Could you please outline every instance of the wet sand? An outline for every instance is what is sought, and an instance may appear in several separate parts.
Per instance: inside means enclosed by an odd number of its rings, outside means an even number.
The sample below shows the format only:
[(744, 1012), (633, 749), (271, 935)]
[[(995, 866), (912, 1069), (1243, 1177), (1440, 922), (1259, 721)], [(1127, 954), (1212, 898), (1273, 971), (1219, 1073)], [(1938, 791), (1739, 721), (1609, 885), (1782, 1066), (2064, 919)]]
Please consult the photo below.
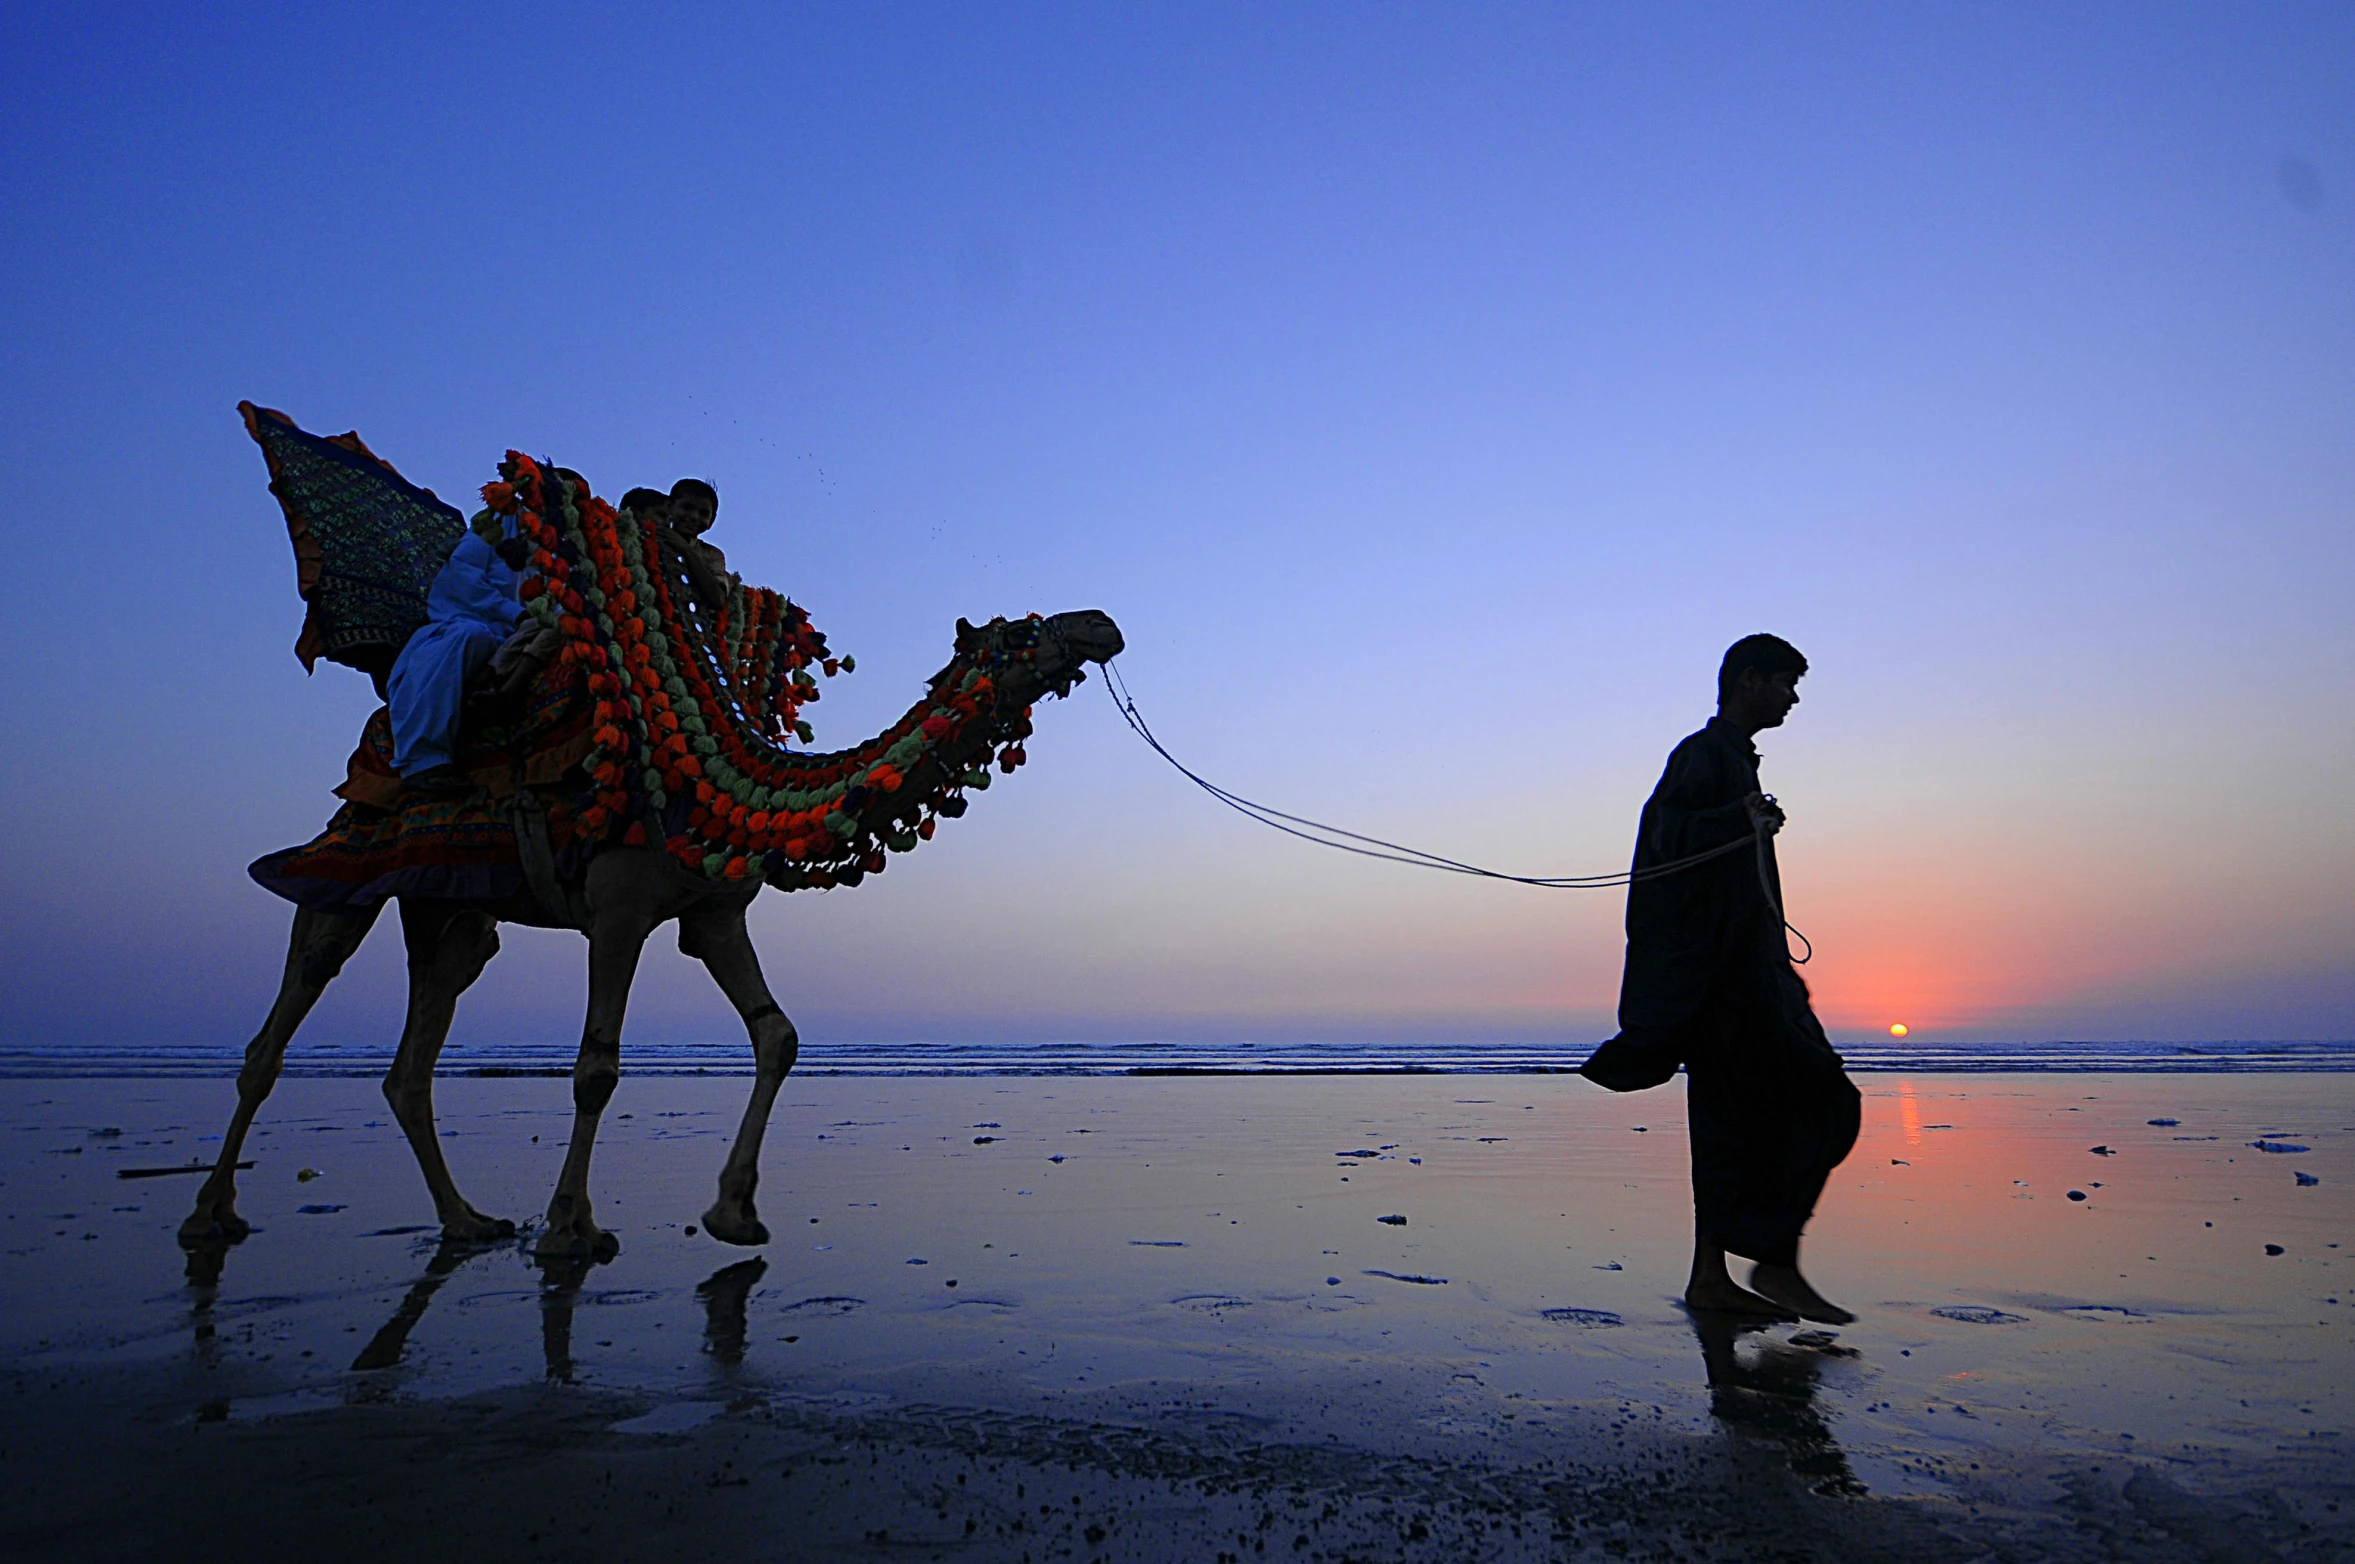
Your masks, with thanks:
[[(765, 1249), (734, 1251), (694, 1235), (748, 1081), (625, 1079), (597, 1153), (599, 1216), (624, 1243), (612, 1264), (548, 1274), (519, 1245), (444, 1251), (409, 1153), (368, 1081), (287, 1081), (261, 1120), (240, 1202), (254, 1235), (192, 1276), (172, 1237), (197, 1180), (115, 1175), (206, 1155), (232, 1100), (226, 1081), (0, 1082), (0, 1546), (11, 1558), (690, 1558), (736, 1548), (775, 1558), (1143, 1559), (1968, 1558), (2322, 1559), (2355, 1556), (2355, 1200), (2355, 1076), (1871, 1076), (1859, 1149), (1835, 1176), (1806, 1251), (1810, 1274), (1862, 1317), (1843, 1331), (1722, 1329), (1678, 1307), (1689, 1233), (1680, 1090), (1612, 1098), (1573, 1078), (794, 1079), (781, 1098), (764, 1162)], [(449, 1159), (477, 1206), (522, 1220), (544, 1207), (570, 1119), (562, 1080), (451, 1079), (439, 1088)]]

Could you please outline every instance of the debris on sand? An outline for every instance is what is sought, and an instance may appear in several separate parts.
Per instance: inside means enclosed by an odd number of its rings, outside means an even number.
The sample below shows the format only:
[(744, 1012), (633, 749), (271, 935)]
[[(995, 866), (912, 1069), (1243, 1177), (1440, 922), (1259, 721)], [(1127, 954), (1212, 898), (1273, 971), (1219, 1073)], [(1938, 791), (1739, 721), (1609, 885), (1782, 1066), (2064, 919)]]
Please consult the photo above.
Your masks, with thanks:
[(2317, 1176), (2301, 1171), (2295, 1171), (2294, 1176), (2298, 1187), (2311, 1187), (2317, 1185), (2321, 1182)]
[(2264, 1245), (2264, 1252), (2269, 1256), (2281, 1256), (2286, 1252), (2283, 1245), (2272, 1243), (2268, 1243)]
[(1394, 1280), (1417, 1285), (1447, 1285), (1448, 1278), (1409, 1274), (1394, 1273), (1384, 1270), (1365, 1270), (1363, 1275)]
[(2308, 1152), (2310, 1148), (2305, 1145), (2291, 1142), (2261, 1139), (2248, 1143), (2252, 1148), (2268, 1154), (2295, 1154)]
[(320, 1204), (306, 1204), (297, 1208), (297, 1214), (331, 1214), (340, 1212), (347, 1208), (343, 1204), (333, 1203), (322, 1203)]
[(2154, 1118), (2146, 1121), (2148, 1125), (2155, 1127), (2177, 1127), (2181, 1122), (2174, 1118)]
[(2089, 1198), (2086, 1192), (2082, 1190), (2072, 1189), (2067, 1192), (2067, 1198), (2074, 1202), (2083, 1202)]
[(1338, 1158), (1371, 1159), (1379, 1157), (1380, 1153), (1373, 1149), (1357, 1149), (1337, 1152), (1333, 1154)]
[(1407, 1225), (1407, 1218), (1402, 1214), (1383, 1215), (1376, 1220), (1385, 1225), (1402, 1226)]
[(2092, 1154), (2107, 1156), (2117, 1155), (2115, 1150), (2105, 1144), (2095, 1146), (2089, 1149)]
[[(215, 1164), (207, 1163), (192, 1163), (181, 1166), (137, 1168), (124, 1168), (116, 1170), (118, 1179), (139, 1179), (186, 1174), (201, 1174), (213, 1172)], [(250, 1160), (238, 1162), (235, 1166), (238, 1171), (251, 1169), (255, 1164)]]

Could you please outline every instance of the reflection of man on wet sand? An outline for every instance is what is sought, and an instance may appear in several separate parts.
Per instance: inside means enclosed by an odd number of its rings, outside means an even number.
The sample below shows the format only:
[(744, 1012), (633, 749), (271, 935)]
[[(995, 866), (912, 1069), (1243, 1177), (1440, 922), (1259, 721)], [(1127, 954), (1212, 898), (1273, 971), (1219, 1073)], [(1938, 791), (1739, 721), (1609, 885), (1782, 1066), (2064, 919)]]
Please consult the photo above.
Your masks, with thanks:
[[(1631, 884), (1626, 922), (1629, 941), (1619, 1011), (1621, 1033), (1597, 1051), (1582, 1072), (1616, 1091), (1663, 1084), (1681, 1063), (1686, 1070), (1697, 1241), (1685, 1301), (1691, 1308), (1843, 1324), (1854, 1317), (1820, 1296), (1798, 1269), (1799, 1236), (1832, 1169), (1849, 1153), (1858, 1132), (1860, 1099), (1812, 1011), (1806, 989), (1788, 957), (1772, 838), (1784, 820), (1780, 808), (1760, 790), (1753, 734), (1780, 725), (1799, 699), (1794, 686), (1808, 665), (1796, 648), (1776, 637), (1755, 634), (1733, 644), (1720, 667), (1718, 715), (1678, 745), (1642, 814), (1634, 870), (1664, 865), (1756, 836), (1758, 846)], [(1756, 1261), (1749, 1290), (1735, 1284), (1725, 1266), (1728, 1251)]]

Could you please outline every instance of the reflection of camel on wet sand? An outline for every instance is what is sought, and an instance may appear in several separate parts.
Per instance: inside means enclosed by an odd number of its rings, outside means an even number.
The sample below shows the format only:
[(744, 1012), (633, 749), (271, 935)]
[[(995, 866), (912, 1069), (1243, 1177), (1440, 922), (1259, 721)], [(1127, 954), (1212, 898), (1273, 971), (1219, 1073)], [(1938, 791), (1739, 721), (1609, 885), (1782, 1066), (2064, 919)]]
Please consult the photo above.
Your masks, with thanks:
[[(395, 1368), (403, 1360), (408, 1340), (445, 1284), (470, 1260), (491, 1252), (494, 1246), (445, 1240), (437, 1247), (421, 1277), (408, 1290), (392, 1316), (379, 1328), (349, 1366), (361, 1373)], [(705, 1309), (704, 1352), (724, 1374), (742, 1366), (749, 1329), (749, 1302), (754, 1288), (767, 1270), (767, 1260), (757, 1256), (725, 1266), (696, 1286), (695, 1295)], [(546, 1377), (567, 1384), (573, 1379), (572, 1330), (580, 1293), (595, 1262), (588, 1258), (541, 1261), (542, 1285), (539, 1302)], [(199, 1321), (200, 1335), (208, 1331), (209, 1321)]]
[[(797, 1033), (768, 990), (744, 918), (762, 880), (715, 880), (689, 870), (661, 849), (623, 846), (601, 852), (567, 893), (585, 907), (590, 951), (587, 1017), (572, 1080), (577, 1118), (537, 1252), (550, 1259), (610, 1257), (620, 1246), (593, 1221), (587, 1174), (599, 1119), (619, 1080), (621, 1031), (629, 992), (645, 941), (662, 923), (677, 921), (681, 951), (703, 961), (748, 1028), (757, 1068), (752, 1093), (703, 1226), (718, 1240), (747, 1246), (768, 1240), (754, 1202), (760, 1144), (775, 1096), (797, 1053)], [(432, 1115), (432, 1078), (460, 996), (496, 954), (499, 922), (562, 927), (528, 888), (497, 902), (400, 898), (411, 980), (407, 1021), (383, 1090), (419, 1162), (447, 1239), (464, 1242), (511, 1236), (513, 1223), (481, 1213), (460, 1194), (445, 1160)], [(993, 706), (907, 766), (904, 788), (874, 791), (855, 812), (855, 830), (876, 837), (915, 831), (910, 805), (1027, 729), (1026, 707), (1042, 694), (1066, 692), (1088, 661), (1103, 661), (1121, 650), (1120, 632), (1105, 614), (1086, 611), (976, 628), (960, 623), (956, 661), (988, 666), (998, 694)], [(244, 1137), (274, 1083), (295, 1030), (370, 930), (380, 905), (344, 912), (297, 911), (278, 1000), (247, 1051), (238, 1080), (239, 1100), (214, 1167), (179, 1234), (183, 1244), (196, 1249), (241, 1240), (251, 1227), (235, 1210), (235, 1172)]]

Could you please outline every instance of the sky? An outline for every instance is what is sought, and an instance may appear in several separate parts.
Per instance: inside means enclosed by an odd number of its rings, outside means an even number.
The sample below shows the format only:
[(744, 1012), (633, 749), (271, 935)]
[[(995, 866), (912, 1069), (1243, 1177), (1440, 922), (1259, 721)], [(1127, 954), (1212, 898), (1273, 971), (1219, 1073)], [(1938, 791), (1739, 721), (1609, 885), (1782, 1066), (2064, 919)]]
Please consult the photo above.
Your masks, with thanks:
[[(954, 618), (1101, 607), (1124, 627), (1123, 675), (1164, 742), (1198, 771), (1275, 806), (1525, 874), (1618, 868), (1666, 752), (1709, 716), (1723, 647), (1771, 629), (1812, 660), (1792, 721), (1762, 738), (1790, 916), (1815, 944), (1809, 981), (1836, 1040), (2295, 1039), (2355, 1037), (2355, 285), (2355, 12), (2343, 6), (293, 6), (12, 7), (0, 19), (0, 430), (13, 584), (0, 649), (0, 1042), (244, 1041), (274, 993), (290, 914), (243, 866), (319, 830), (373, 695), (348, 669), (300, 670), (292, 556), (235, 403), (249, 397), (320, 433), (354, 429), (409, 478), (463, 504), (512, 445), (581, 470), (601, 492), (710, 477), (731, 565), (798, 600), (859, 667), (810, 712), (827, 747), (880, 730), (948, 655)], [(1095, 680), (1040, 712), (1029, 766), (887, 875), (851, 891), (763, 896), (752, 925), (777, 997), (813, 1040), (1557, 1040), (1572, 1060), (1612, 1028), (1623, 897), (1434, 876), (1304, 847), (1221, 810), (1126, 733)], [(460, 1012), (459, 1039), (569, 1038), (585, 988), (578, 936), (514, 928)], [(705, 975), (657, 935), (632, 1003), (629, 1036), (716, 1040), (739, 1030)], [(313, 1017), (308, 1035), (356, 1042), (397, 1033), (403, 956), (389, 919)]]

